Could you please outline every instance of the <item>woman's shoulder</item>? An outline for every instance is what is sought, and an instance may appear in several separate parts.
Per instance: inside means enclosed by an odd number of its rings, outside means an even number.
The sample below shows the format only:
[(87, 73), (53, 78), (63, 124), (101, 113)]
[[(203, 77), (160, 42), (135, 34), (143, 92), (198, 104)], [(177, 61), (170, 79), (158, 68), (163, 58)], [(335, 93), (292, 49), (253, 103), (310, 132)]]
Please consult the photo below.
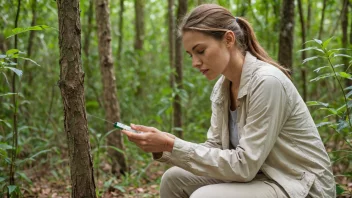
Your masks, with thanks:
[(251, 80), (258, 79), (266, 79), (275, 78), (282, 82), (283, 83), (291, 82), (291, 80), (277, 67), (269, 63), (258, 60), (256, 63), (257, 65), (256, 69), (254, 70), (252, 75), (253, 79)]

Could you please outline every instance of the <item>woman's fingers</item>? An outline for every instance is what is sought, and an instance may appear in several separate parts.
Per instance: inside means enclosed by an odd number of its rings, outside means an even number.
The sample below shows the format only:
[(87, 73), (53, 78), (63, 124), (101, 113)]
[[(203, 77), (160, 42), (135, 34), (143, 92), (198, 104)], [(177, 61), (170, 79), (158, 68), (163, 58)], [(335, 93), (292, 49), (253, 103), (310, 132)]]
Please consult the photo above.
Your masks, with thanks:
[(143, 140), (145, 139), (145, 135), (142, 133), (139, 134), (125, 130), (121, 130), (122, 133), (128, 136), (128, 139), (133, 142), (135, 142), (137, 140)]
[(157, 130), (156, 128), (147, 126), (139, 125), (131, 124), (131, 127), (132, 129), (144, 132), (156, 132)]

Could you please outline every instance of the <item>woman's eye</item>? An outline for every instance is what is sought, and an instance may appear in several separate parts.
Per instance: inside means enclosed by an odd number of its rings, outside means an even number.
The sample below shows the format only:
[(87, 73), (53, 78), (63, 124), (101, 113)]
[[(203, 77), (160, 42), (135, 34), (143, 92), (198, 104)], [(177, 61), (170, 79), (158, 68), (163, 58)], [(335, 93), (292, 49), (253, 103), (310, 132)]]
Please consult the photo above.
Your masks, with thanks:
[(204, 54), (204, 51), (206, 50), (202, 50), (197, 52), (199, 53), (197, 54)]

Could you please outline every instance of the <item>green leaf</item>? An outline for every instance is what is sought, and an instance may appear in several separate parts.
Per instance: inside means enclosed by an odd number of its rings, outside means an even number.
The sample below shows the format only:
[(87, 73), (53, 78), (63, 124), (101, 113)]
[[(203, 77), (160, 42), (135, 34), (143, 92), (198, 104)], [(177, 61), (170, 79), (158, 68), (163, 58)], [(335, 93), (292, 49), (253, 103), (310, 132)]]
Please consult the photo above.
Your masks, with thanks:
[(102, 146), (102, 148), (110, 148), (119, 152), (123, 154), (126, 153), (124, 151), (116, 147), (112, 146)]
[(118, 185), (114, 185), (113, 188), (114, 188), (122, 192), (122, 193), (126, 192), (126, 191), (123, 186)]
[(8, 93), (4, 94), (0, 94), (0, 97), (5, 96), (19, 94), (17, 93)]
[(318, 124), (316, 124), (316, 126), (317, 128), (328, 125), (333, 124), (333, 122), (322, 122)]
[(38, 66), (40, 66), (38, 63), (33, 60), (29, 58), (19, 56), (16, 58), (26, 60), (31, 62)]
[(2, 182), (6, 180), (6, 178), (4, 177), (0, 177), (0, 182)]
[(305, 63), (310, 61), (321, 57), (322, 56), (312, 56), (314, 57), (310, 57), (303, 60), (302, 64), (306, 64)]
[(327, 74), (323, 74), (315, 78), (310, 80), (310, 82), (312, 82), (327, 78), (335, 76), (334, 75), (334, 73), (325, 73)]
[(6, 187), (8, 187), (8, 191), (10, 195), (11, 194), (17, 189), (17, 186), (15, 185), (10, 185)]
[(322, 48), (325, 49), (332, 39), (333, 38), (335, 37), (332, 37), (326, 40), (322, 43)]
[(107, 137), (109, 135), (114, 132), (117, 132), (117, 129), (113, 129), (111, 130), (105, 134), (100, 138), (99, 139), (99, 143), (103, 143), (101, 141)]
[(329, 103), (325, 103), (317, 101), (308, 101), (306, 102), (307, 106), (315, 106), (320, 105), (326, 107), (328, 107)]
[(345, 72), (338, 72), (338, 75), (343, 78), (350, 79), (351, 79), (351, 77), (352, 75)]
[(322, 69), (331, 67), (329, 66), (322, 66), (324, 67), (320, 67), (314, 70), (314, 72), (318, 72), (317, 73)]
[(323, 110), (327, 110), (334, 115), (338, 115), (337, 110), (333, 108), (320, 108)]
[(308, 40), (310, 41), (306, 41), (304, 44), (315, 42), (314, 43), (316, 42), (313, 40)]
[(3, 67), (6, 69), (12, 70), (14, 73), (20, 77), (21, 77), (23, 73), (22, 70), (16, 69), (18, 68), (10, 67)]
[(33, 26), (24, 28), (20, 28), (20, 27), (13, 29), (11, 34), (7, 35), (6, 39), (18, 34), (30, 31), (37, 31), (44, 30), (52, 28), (53, 27), (50, 27), (46, 25), (36, 25), (38, 26)]
[(342, 120), (339, 120), (337, 128), (337, 131), (340, 132), (345, 128), (349, 127), (349, 125), (346, 121)]
[(334, 54), (333, 58), (334, 56), (334, 58), (337, 57), (343, 57), (352, 58), (352, 56), (344, 54)]
[(314, 39), (315, 42), (321, 45), (322, 45), (322, 41), (318, 39)]
[(50, 149), (45, 149), (47, 150), (43, 150), (38, 152), (30, 157), (31, 158), (33, 159), (39, 155), (43, 154), (44, 153), (50, 152), (52, 150)]
[(338, 64), (333, 66), (335, 68), (337, 68), (345, 65), (343, 64)]
[(6, 53), (7, 56), (12, 56), (19, 53), (20, 51), (17, 49), (9, 49), (11, 50), (7, 50)]
[(349, 100), (347, 103), (347, 107), (349, 108), (352, 107), (352, 100)]
[(29, 183), (32, 184), (32, 181), (26, 176), (27, 175), (21, 172), (16, 172), (19, 176)]
[(336, 184), (336, 191), (337, 195), (340, 195), (345, 192), (345, 189), (343, 188), (342, 187), (340, 184)]
[(5, 143), (0, 143), (0, 149), (7, 150), (11, 150), (13, 147), (12, 146)]
[(325, 52), (321, 49), (317, 47), (307, 47), (309, 48), (302, 49), (297, 52), (309, 51), (314, 50), (318, 51), (322, 53), (323, 53)]

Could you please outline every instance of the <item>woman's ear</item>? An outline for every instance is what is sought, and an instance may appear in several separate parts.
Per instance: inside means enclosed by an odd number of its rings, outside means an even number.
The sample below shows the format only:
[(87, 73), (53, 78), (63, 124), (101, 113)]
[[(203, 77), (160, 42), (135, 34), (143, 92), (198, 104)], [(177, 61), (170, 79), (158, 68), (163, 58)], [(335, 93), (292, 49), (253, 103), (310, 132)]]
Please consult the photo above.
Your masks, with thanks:
[(224, 36), (224, 39), (226, 40), (224, 40), (226, 44), (226, 47), (229, 47), (234, 46), (235, 42), (235, 36), (233, 32), (231, 31), (227, 31)]

